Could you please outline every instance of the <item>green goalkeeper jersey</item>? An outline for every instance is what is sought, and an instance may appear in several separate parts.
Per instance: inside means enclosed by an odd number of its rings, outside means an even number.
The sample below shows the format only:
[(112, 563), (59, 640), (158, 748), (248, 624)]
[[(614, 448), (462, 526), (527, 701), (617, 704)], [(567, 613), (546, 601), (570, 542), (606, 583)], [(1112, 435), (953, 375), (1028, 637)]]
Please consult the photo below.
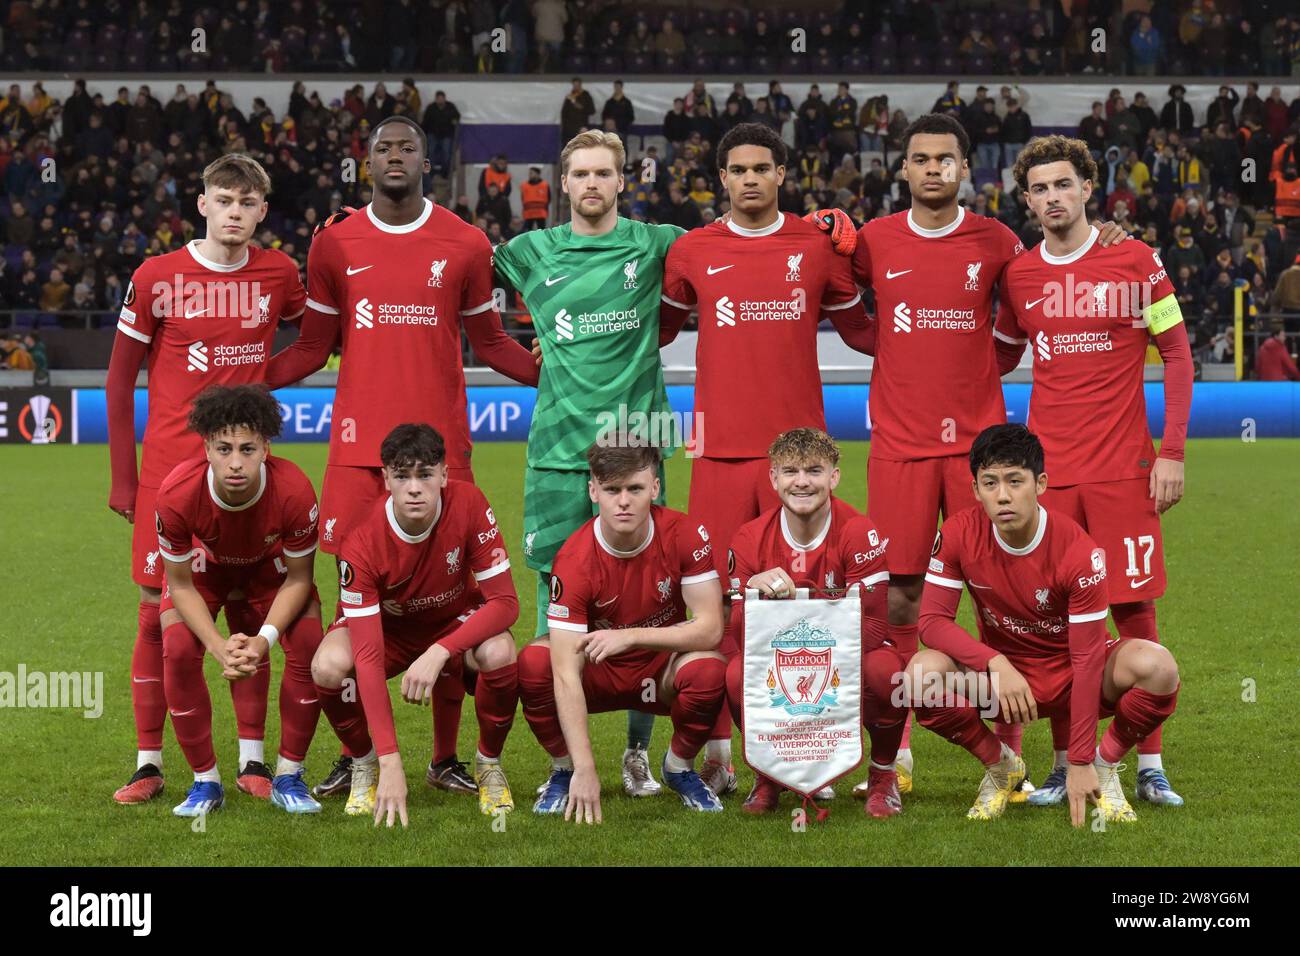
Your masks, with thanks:
[[(495, 250), (495, 267), (522, 295), (541, 344), (543, 361), (528, 441), (527, 464), (533, 469), (586, 470), (586, 453), (603, 431), (608, 434), (621, 427), (631, 430), (642, 417), (661, 423), (657, 433), (675, 439), (678, 432), (666, 426), (670, 416), (658, 346), (660, 301), (664, 259), (670, 246), (684, 231), (674, 226), (648, 224), (620, 217), (614, 230), (601, 236), (576, 236), (569, 225), (524, 232)], [(666, 458), (673, 449), (656, 440)]]

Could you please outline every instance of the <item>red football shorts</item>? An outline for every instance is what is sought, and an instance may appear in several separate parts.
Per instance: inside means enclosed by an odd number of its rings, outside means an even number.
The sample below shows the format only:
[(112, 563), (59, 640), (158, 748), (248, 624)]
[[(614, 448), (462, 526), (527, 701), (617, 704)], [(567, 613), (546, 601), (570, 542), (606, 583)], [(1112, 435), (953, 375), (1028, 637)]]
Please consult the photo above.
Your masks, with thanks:
[[(416, 659), (437, 642), (447, 637), (460, 627), (482, 604), (471, 607), (457, 617), (449, 620), (425, 622), (407, 622), (388, 616), (383, 616), (383, 631), (386, 680), (406, 671)], [(451, 655), (441, 673), (464, 679), (464, 655)], [(348, 622), (339, 606), (334, 622), (329, 626), (328, 631), (347, 626)]]
[[(388, 496), (380, 467), (364, 467), (327, 465), (322, 486), (320, 508), (320, 549), (327, 553), (337, 555), (340, 546), (347, 534), (366, 514), (375, 501)], [(448, 467), (448, 476), (452, 479), (474, 482), (471, 468)]]
[(746, 459), (725, 459), (697, 458), (692, 461), (688, 513), (703, 524), (709, 533), (718, 572), (724, 582), (728, 580), (727, 563), (730, 542), (741, 526), (782, 503), (771, 484), (769, 459), (765, 457)]
[(891, 575), (924, 575), (930, 559), (941, 514), (946, 518), (978, 503), (973, 491), (968, 454), (909, 461), (886, 460), (870, 454), (868, 462), (868, 514), (884, 538), (888, 539), (886, 562)]
[(131, 564), (133, 581), (139, 585), (161, 590), (165, 583), (164, 560), (160, 554), (156, 526), (156, 502), (158, 489), (140, 484), (137, 489), (134, 506), (135, 516), (132, 528), (132, 553)]
[[(214, 619), (218, 610), (227, 602), (234, 591), (240, 593), (254, 611), (254, 620), (264, 621), (287, 573), (280, 571), (276, 561), (283, 562), (277, 558), (263, 561), (253, 567), (228, 568), (208, 562), (204, 570), (192, 572), (192, 577), (195, 588), (203, 598)], [(164, 586), (159, 612), (174, 608), (169, 590)], [(315, 603), (319, 604), (319, 595), (314, 585), (312, 591), (299, 616)]]
[(670, 716), (670, 707), (659, 699), (658, 681), (674, 656), (673, 652), (665, 651), (653, 654), (636, 652), (619, 655), (596, 664), (588, 663), (583, 666), (582, 683), (588, 713), (634, 710)]
[[(1069, 717), (1073, 674), (1069, 654), (1063, 653), (1052, 658), (1031, 660), (1013, 657), (1008, 659), (1025, 678), (1036, 702), (1039, 718)], [(1107, 661), (1123, 642), (1119, 640), (1107, 642), (1106, 655)], [(1100, 702), (1099, 716), (1108, 717), (1114, 714), (1103, 698)]]
[(1080, 524), (1106, 553), (1109, 603), (1113, 605), (1152, 600), (1161, 597), (1166, 589), (1166, 574), (1159, 517), (1155, 510), (1155, 498), (1148, 497), (1149, 481), (1146, 477), (1109, 482), (1086, 483), (1059, 488), (1049, 487), (1040, 500), (1047, 508), (1067, 515)]

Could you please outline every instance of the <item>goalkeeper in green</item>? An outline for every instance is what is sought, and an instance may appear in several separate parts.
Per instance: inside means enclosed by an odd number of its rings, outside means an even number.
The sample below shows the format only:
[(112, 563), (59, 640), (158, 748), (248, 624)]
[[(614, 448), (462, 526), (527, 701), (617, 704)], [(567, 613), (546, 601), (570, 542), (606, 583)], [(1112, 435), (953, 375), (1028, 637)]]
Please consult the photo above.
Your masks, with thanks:
[[(543, 357), (537, 399), (529, 433), (524, 495), (524, 552), (528, 566), (537, 572), (537, 636), (546, 635), (552, 561), (563, 542), (597, 512), (588, 494), (587, 450), (595, 443), (645, 424), (645, 441), (659, 446), (665, 459), (682, 440), (668, 404), (659, 353), (661, 285), (665, 255), (682, 230), (676, 226), (647, 224), (618, 216), (617, 202), (624, 186), (625, 147), (614, 133), (587, 130), (571, 139), (561, 153), (562, 191), (570, 198), (572, 222), (544, 230), (524, 232), (495, 250), (495, 270), (520, 292), (534, 323)], [(628, 741), (623, 760), (623, 789), (632, 796), (649, 796), (660, 791), (647, 758), (654, 715), (628, 711)]]

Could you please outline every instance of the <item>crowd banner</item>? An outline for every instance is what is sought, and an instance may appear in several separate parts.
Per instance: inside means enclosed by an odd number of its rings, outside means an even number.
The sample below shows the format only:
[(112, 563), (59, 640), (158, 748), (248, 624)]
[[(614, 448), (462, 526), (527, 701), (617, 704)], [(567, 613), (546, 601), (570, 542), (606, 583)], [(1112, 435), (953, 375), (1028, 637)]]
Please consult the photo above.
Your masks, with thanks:
[(799, 589), (792, 600), (760, 600), (757, 590), (747, 588), (744, 599), (743, 700), (744, 750), (746, 762), (756, 771), (807, 798), (855, 769), (863, 758), (860, 584), (838, 599), (811, 598), (807, 589)]

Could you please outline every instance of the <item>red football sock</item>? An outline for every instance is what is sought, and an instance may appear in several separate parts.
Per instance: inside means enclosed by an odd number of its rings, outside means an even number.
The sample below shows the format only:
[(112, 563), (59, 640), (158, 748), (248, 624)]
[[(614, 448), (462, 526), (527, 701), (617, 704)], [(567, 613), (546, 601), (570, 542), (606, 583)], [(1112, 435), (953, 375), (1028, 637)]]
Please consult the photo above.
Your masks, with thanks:
[[(1136, 638), (1144, 639), (1159, 643), (1154, 600), (1112, 605), (1111, 611), (1117, 631), (1121, 639)], [(1162, 750), (1162, 724), (1137, 744), (1138, 754), (1160, 754)]]
[(279, 709), (281, 724), (280, 757), (299, 762), (303, 761), (312, 741), (322, 707), (321, 699), (311, 678), (311, 660), (323, 637), (321, 621), (317, 618), (302, 616), (290, 626), (281, 640), (285, 656), (284, 670), (280, 686)]
[(1117, 763), (1142, 739), (1149, 736), (1165, 720), (1174, 712), (1178, 690), (1166, 695), (1153, 694), (1141, 688), (1133, 687), (1122, 694), (1114, 709), (1115, 715), (1101, 741), (1099, 752), (1102, 759), (1110, 763)]
[(329, 722), (339, 740), (346, 755), (356, 758), (364, 756), (373, 749), (363, 708), (353, 689), (349, 702), (343, 699), (343, 688), (325, 688), (315, 683), (314, 688)]
[(239, 740), (264, 740), (269, 691), (272, 676), (270, 657), (260, 662), (255, 673), (250, 677), (231, 682), (231, 695), (236, 718)]
[(892, 644), (894, 648), (906, 661), (917, 651), (919, 640), (919, 625), (915, 623), (907, 625), (901, 625), (887, 624), (887, 638)]
[(203, 672), (204, 646), (182, 621), (167, 628), (163, 635), (164, 689), (177, 739), (189, 765), (197, 774), (209, 770), (217, 763), (212, 743), (212, 706)]
[(895, 703), (895, 692), (900, 682), (903, 659), (894, 649), (882, 646), (863, 655), (862, 664), (864, 695), (862, 707), (864, 724), (868, 727), (871, 743), (871, 759), (879, 765), (888, 766), (895, 762), (905, 728), (907, 711)]
[(725, 677), (727, 708), (735, 726), (743, 731), (742, 712), (743, 690), (743, 658), (737, 655), (728, 661)]
[(475, 689), (475, 706), (479, 727), (478, 751), (485, 757), (499, 757), (513, 722), (519, 699), (518, 668), (517, 661), (491, 671), (479, 672)]
[(1070, 722), (1068, 714), (1059, 714), (1050, 718), (1051, 734), (1054, 751), (1068, 751), (1070, 742)]
[(160, 623), (159, 604), (141, 601), (138, 610), (138, 628), (133, 650), (131, 668), (132, 681), (131, 688), (138, 749), (145, 751), (161, 751), (163, 747), (163, 732), (166, 716), (164, 685), (163, 641)]
[(994, 722), (994, 732), (999, 741), (1007, 746), (1018, 755), (1022, 753), (1022, 742), (1024, 725), (1008, 723), (999, 720)]
[(432, 699), (433, 735), (433, 762), (436, 764), (456, 756), (463, 701), (466, 693), (464, 684), (459, 677), (443, 672), (435, 684)]
[(517, 662), (518, 683), (525, 717), (541, 746), (553, 757), (566, 757), (568, 752), (559, 723), (554, 694), (553, 677), (549, 647), (533, 644), (525, 647), (520, 651)]
[(925, 707), (915, 709), (920, 724), (945, 739), (966, 749), (986, 766), (1000, 759), (1001, 745), (998, 739), (979, 716), (977, 710), (958, 696), (955, 706)]
[(674, 731), (671, 742), (673, 753), (682, 760), (693, 760), (708, 740), (719, 711), (723, 707), (726, 690), (726, 662), (716, 658), (699, 658), (678, 667), (675, 676), (676, 695), (670, 711)]

